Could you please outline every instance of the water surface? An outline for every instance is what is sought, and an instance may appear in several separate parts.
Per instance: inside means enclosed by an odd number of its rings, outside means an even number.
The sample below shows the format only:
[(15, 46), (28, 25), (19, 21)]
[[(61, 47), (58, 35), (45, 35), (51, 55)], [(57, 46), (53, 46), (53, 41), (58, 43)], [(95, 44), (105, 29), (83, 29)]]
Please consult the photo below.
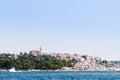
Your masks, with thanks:
[(120, 72), (13, 72), (15, 73), (9, 72), (0, 72), (0, 80), (120, 80)]

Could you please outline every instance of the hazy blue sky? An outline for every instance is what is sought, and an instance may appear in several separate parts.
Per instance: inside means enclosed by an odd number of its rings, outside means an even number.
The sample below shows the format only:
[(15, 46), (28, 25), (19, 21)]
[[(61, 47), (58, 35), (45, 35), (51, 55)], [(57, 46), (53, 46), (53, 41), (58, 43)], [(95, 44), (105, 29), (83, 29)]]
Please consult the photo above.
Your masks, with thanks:
[(3, 52), (19, 53), (20, 51), (24, 52), (26, 51), (28, 52), (33, 49), (39, 49), (40, 45), (42, 46), (44, 52), (59, 52), (66, 53), (64, 52), (73, 53), (85, 54), (93, 56), (98, 56), (104, 59), (113, 60), (120, 60), (120, 0), (1, 0), (0, 3), (0, 51)]

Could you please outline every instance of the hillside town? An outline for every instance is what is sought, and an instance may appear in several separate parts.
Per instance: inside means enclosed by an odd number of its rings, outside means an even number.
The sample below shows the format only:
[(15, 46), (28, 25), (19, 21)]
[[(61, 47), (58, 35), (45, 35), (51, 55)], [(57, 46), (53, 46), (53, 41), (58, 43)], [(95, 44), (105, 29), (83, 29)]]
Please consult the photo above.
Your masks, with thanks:
[(1, 57), (7, 56), (8, 57), (16, 59), (19, 57), (17, 56), (27, 56), (31, 55), (36, 57), (41, 56), (49, 58), (53, 57), (51, 58), (62, 59), (69, 61), (70, 60), (74, 66), (72, 67), (67, 67), (67, 65), (60, 69), (63, 70), (70, 70), (74, 71), (72, 70), (79, 71), (119, 71), (120, 69), (119, 61), (112, 61), (102, 60), (101, 58), (97, 57), (90, 56), (86, 55), (75, 54), (63, 53), (65, 54), (61, 53), (46, 53), (42, 52), (41, 48), (40, 50), (31, 50), (29, 53), (25, 52), (24, 53), (20, 52), (20, 54), (15, 54), (1, 53), (0, 56)]

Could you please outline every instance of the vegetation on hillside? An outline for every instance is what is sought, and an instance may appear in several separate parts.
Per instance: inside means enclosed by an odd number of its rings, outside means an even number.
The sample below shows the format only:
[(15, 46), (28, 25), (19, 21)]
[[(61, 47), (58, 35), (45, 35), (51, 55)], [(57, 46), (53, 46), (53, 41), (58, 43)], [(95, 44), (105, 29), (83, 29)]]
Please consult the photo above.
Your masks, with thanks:
[(0, 69), (7, 69), (7, 70), (13, 67), (15, 67), (16, 70), (29, 70), (34, 69), (49, 70), (54, 70), (61, 69), (63, 67), (73, 67), (73, 66), (72, 62), (67, 60), (54, 58), (52, 57), (47, 57), (41, 56), (37, 57), (30, 55), (26, 56), (18, 56), (18, 58), (16, 59), (11, 57), (5, 56), (0, 57)]

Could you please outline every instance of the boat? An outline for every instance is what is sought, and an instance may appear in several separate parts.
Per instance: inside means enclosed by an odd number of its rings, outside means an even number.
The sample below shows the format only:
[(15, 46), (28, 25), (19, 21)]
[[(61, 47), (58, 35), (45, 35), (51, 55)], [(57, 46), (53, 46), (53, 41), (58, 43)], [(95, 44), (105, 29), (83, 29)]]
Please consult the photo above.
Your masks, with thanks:
[(16, 72), (15, 68), (14, 67), (8, 70), (10, 72)]

